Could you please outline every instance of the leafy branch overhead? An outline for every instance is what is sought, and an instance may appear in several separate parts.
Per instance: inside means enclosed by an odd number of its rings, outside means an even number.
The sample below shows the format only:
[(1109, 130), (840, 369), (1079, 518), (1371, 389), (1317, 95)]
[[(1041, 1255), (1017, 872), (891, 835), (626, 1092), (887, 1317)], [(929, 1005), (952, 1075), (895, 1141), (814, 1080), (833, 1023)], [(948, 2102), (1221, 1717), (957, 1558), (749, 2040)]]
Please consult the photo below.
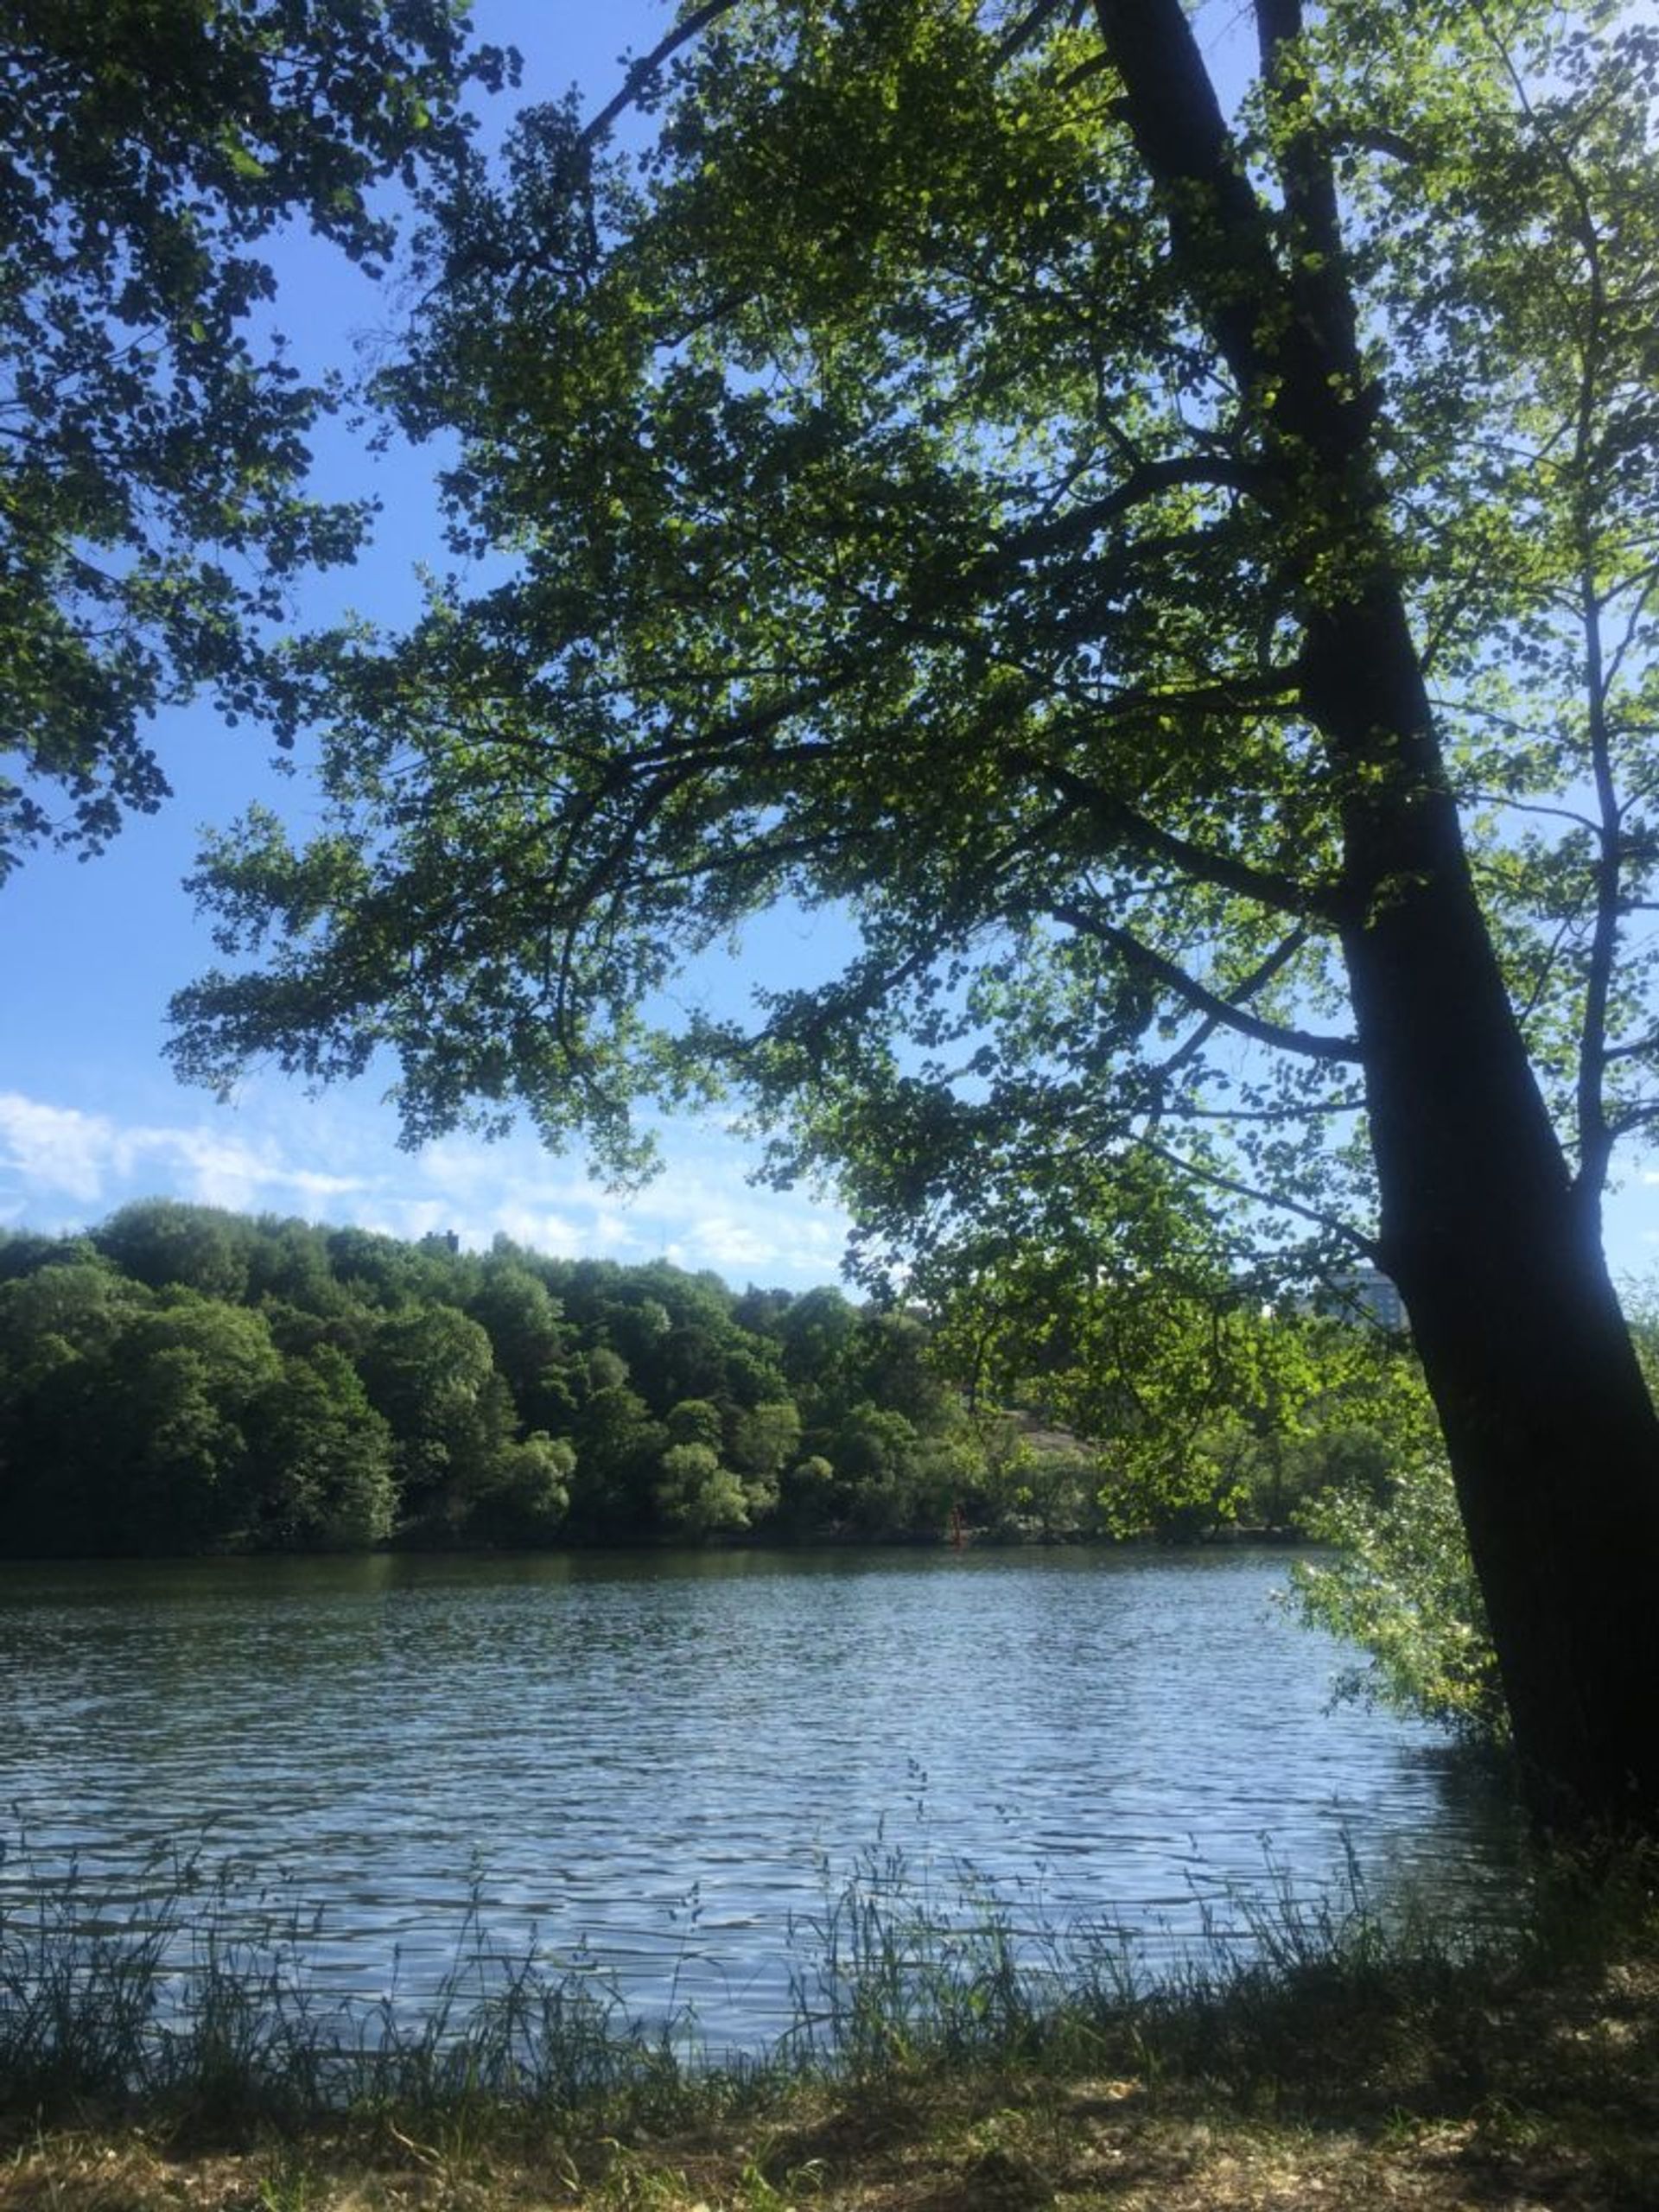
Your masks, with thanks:
[(306, 384), (273, 327), (276, 286), (264, 249), (285, 224), (299, 219), (372, 274), (386, 264), (394, 234), (374, 188), (454, 161), (465, 140), (455, 103), (468, 73), (499, 83), (505, 57), (465, 51), (464, 26), (446, 0), (206, 8), (185, 0), (6, 0), (0, 18), (0, 635), (6, 767), (0, 769), (0, 877), (43, 839), (96, 851), (130, 810), (151, 810), (168, 789), (145, 727), (158, 709), (207, 685), (227, 718), (260, 710), (286, 735), (293, 715), (269, 626), (288, 613), (286, 585), (308, 569), (350, 560), (369, 521), (363, 505), (321, 499), (308, 486), (310, 432), (342, 398), (340, 379)]
[[(1438, 56), (1372, 10), (1343, 10), (1287, 43), (1229, 125), (1201, 76), (1162, 88), (1192, 124), (1163, 144), (1130, 128), (1110, 33), (1066, 11), (915, 5), (696, 9), (623, 87), (665, 112), (653, 154), (631, 165), (568, 107), (527, 114), (499, 179), (474, 157), (429, 236), (428, 308), (385, 391), (416, 431), (458, 423), (467, 448), (448, 486), (457, 543), (511, 547), (512, 579), (469, 601), (441, 601), (402, 644), (343, 653), (330, 777), (345, 841), (290, 855), (272, 824), (216, 849), (204, 886), (226, 918), (274, 911), (306, 925), (267, 985), (242, 976), (186, 996), (185, 1061), (209, 1073), (257, 1049), (327, 1073), (370, 1031), (401, 1054), (411, 1133), (519, 1095), (556, 1137), (586, 1119), (618, 1132), (635, 1085), (683, 1076), (685, 1052), (634, 1016), (685, 958), (779, 898), (855, 909), (867, 943), (861, 988), (792, 1000), (754, 1055), (727, 1032), (713, 1058), (791, 1096), (806, 1046), (820, 1103), (912, 1039), (1088, 1082), (1102, 1138), (1231, 1103), (1327, 1111), (1333, 1099), (1251, 1048), (1285, 1045), (1338, 1068), (1354, 1045), (1316, 1014), (1341, 998), (1339, 937), (1388, 887), (1344, 877), (1344, 816), (1390, 767), (1319, 734), (1319, 608), (1381, 565), (1402, 572), (1418, 633), (1432, 642), (1455, 780), (1492, 828), (1482, 881), (1542, 1061), (1600, 1179), (1605, 1132), (1642, 1113), (1641, 978), (1605, 988), (1596, 963), (1651, 884), (1642, 759), (1652, 680), (1643, 639), (1653, 515), (1626, 388), (1648, 341), (1628, 312), (1655, 272), (1654, 195), (1580, 46), (1546, 54), (1530, 10), (1455, 12), (1459, 42)], [(1518, 302), (1562, 293), (1592, 314), (1573, 227), (1500, 219), (1522, 182), (1546, 217), (1579, 190), (1625, 307), (1565, 348)], [(997, 1017), (957, 969), (1011, 956), (1029, 983)], [(1652, 58), (1631, 30), (1610, 73), (1626, 129)], [(1591, 810), (1547, 848), (1528, 804), (1568, 790)], [(1567, 620), (1589, 563), (1602, 674)], [(1333, 502), (1309, 475), (1332, 457), (1350, 490)], [(1495, 760), (1500, 697), (1522, 734)], [(1516, 670), (1548, 676), (1514, 699)]]

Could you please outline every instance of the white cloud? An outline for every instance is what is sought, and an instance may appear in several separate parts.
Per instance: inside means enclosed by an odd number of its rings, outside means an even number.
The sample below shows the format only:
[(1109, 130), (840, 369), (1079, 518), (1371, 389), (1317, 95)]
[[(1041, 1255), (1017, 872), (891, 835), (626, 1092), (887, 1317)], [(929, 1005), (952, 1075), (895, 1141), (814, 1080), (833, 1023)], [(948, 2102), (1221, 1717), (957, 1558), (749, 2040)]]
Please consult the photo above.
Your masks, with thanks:
[(301, 1199), (321, 1200), (340, 1197), (364, 1188), (360, 1177), (332, 1173), (290, 1163), (276, 1154), (270, 1143), (254, 1146), (198, 1128), (138, 1129), (132, 1133), (130, 1141), (135, 1161), (152, 1161), (183, 1188), (180, 1192), (199, 1203), (245, 1211), (266, 1207), (285, 1192)]
[(496, 1209), (492, 1218), (492, 1234), (498, 1231), (524, 1248), (558, 1256), (575, 1257), (596, 1249), (619, 1257), (628, 1255), (615, 1244), (607, 1242), (595, 1222), (583, 1224), (575, 1217), (511, 1202)]
[(747, 1180), (753, 1154), (715, 1124), (662, 1124), (663, 1173), (636, 1193), (620, 1195), (567, 1160), (547, 1154), (529, 1136), (517, 1135), (494, 1144), (454, 1135), (428, 1147), (414, 1163), (420, 1181), (440, 1192), (451, 1212), (432, 1226), (454, 1229), (466, 1244), (482, 1244), (498, 1232), (532, 1249), (573, 1256), (606, 1256), (631, 1262), (661, 1256), (681, 1267), (800, 1283), (828, 1280), (837, 1273), (849, 1224), (838, 1208), (805, 1197), (756, 1189)]
[(791, 1274), (806, 1266), (819, 1278), (834, 1274), (840, 1260), (847, 1226), (838, 1213), (826, 1220), (789, 1196), (774, 1194), (770, 1202), (747, 1211), (733, 1209), (695, 1215), (665, 1249), (665, 1255), (679, 1266), (711, 1267), (721, 1272), (755, 1272), (785, 1265)]
[(391, 1142), (390, 1115), (373, 1102), (344, 1093), (318, 1103), (276, 1087), (245, 1096), (235, 1109), (207, 1109), (175, 1122), (154, 1114), (126, 1124), (113, 1113), (0, 1093), (0, 1220), (56, 1230), (86, 1225), (137, 1198), (163, 1195), (243, 1211), (289, 1211), (410, 1238), (453, 1230), (469, 1249), (486, 1249), (497, 1233), (543, 1253), (636, 1262), (660, 1256), (685, 1268), (800, 1287), (835, 1276), (848, 1226), (839, 1209), (802, 1195), (754, 1190), (745, 1179), (753, 1155), (738, 1141), (710, 1124), (663, 1125), (664, 1173), (637, 1194), (617, 1194), (572, 1161), (545, 1154), (527, 1133), (493, 1144), (457, 1135), (408, 1155)]
[(126, 1151), (121, 1134), (106, 1117), (52, 1106), (14, 1093), (0, 1094), (0, 1171), (18, 1176), (26, 1185), (85, 1204), (96, 1204)]
[(0, 1173), (18, 1179), (25, 1192), (90, 1206), (122, 1201), (131, 1184), (199, 1203), (249, 1211), (269, 1205), (283, 1194), (311, 1200), (334, 1199), (362, 1188), (360, 1178), (328, 1173), (286, 1160), (270, 1140), (254, 1144), (204, 1125), (123, 1127), (108, 1115), (52, 1105), (14, 1093), (0, 1094)]

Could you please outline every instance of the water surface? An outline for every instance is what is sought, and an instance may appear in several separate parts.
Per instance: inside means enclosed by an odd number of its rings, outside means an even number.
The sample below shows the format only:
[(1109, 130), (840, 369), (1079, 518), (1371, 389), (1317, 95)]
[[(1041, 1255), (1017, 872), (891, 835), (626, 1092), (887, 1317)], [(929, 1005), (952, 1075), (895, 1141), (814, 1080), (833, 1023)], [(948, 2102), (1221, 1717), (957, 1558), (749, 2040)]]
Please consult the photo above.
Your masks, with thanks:
[(868, 1847), (900, 1849), (915, 1878), (943, 1890), (966, 1861), (1032, 1926), (1111, 1918), (1159, 1955), (1286, 1879), (1305, 1895), (1339, 1878), (1351, 1853), (1379, 1898), (1403, 1881), (1478, 1912), (1503, 1891), (1515, 1844), (1510, 1811), (1478, 1768), (1421, 1726), (1330, 1703), (1333, 1675), (1352, 1654), (1297, 1624), (1283, 1601), (1286, 1560), (1252, 1549), (1176, 1552), (718, 1554), (48, 1565), (0, 1568), (0, 1675), (10, 1718), (0, 1744), (0, 1796), (37, 1870), (78, 1861), (89, 1885), (119, 1890), (156, 1844), (202, 1838), (204, 1859), (323, 1910), (320, 1966), (341, 1990), (419, 1992), (451, 1961), (469, 1893), (502, 1942), (602, 1962), (640, 2005), (692, 1999), (711, 2038), (757, 2040), (782, 2024), (790, 1948)]

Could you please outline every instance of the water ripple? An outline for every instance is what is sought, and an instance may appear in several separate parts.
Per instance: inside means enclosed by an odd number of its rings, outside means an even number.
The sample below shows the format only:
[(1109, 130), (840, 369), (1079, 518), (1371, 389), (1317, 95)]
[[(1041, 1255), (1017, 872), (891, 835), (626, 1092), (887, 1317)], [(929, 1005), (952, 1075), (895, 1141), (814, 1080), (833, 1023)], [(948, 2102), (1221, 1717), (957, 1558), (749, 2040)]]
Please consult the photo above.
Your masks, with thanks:
[(901, 1844), (923, 1881), (950, 1882), (963, 1862), (1033, 1927), (1105, 1917), (1162, 1947), (1195, 1937), (1220, 1906), (1281, 1879), (1310, 1891), (1340, 1876), (1351, 1850), (1378, 1890), (1404, 1880), (1481, 1905), (1503, 1888), (1514, 1841), (1506, 1807), (1423, 1729), (1329, 1704), (1340, 1648), (1286, 1619), (1281, 1560), (1230, 1551), (996, 1556), (931, 1554), (232, 1562), (0, 1569), (0, 1678), (11, 1713), (0, 1749), (0, 1802), (16, 1808), (35, 1859), (124, 1879), (147, 1850), (192, 1837), (322, 1912), (328, 1979), (361, 1993), (418, 1987), (449, 1964), (469, 1898), (497, 1937), (611, 1968), (643, 2005), (675, 1988), (720, 2041), (783, 2018), (790, 1926), (818, 1914), (861, 1845)]

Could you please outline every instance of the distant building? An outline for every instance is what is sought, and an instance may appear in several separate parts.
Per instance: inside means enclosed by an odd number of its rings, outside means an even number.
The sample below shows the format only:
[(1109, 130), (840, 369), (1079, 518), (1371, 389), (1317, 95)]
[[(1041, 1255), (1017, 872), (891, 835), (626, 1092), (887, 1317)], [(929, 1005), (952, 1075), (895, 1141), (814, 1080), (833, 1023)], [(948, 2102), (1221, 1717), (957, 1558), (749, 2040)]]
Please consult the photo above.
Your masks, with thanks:
[(1409, 1325), (1402, 1299), (1393, 1281), (1373, 1266), (1364, 1264), (1332, 1271), (1322, 1279), (1320, 1289), (1310, 1303), (1314, 1313), (1363, 1322), (1391, 1332), (1406, 1332)]

